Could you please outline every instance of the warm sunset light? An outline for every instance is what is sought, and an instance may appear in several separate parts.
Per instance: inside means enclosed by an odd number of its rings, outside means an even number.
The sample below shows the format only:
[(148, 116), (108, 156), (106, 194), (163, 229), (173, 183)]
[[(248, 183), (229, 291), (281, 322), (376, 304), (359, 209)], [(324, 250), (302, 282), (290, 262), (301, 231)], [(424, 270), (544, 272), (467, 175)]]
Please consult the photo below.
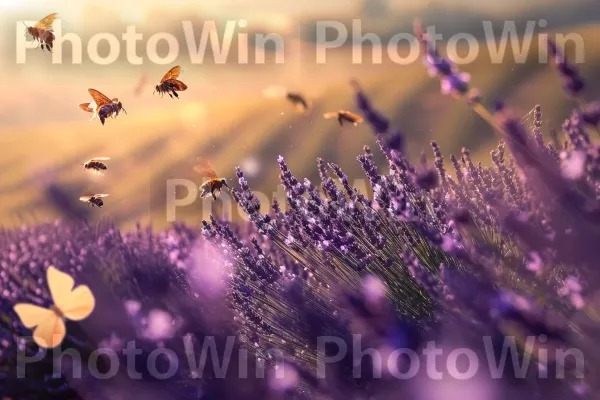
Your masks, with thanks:
[(0, 400), (597, 400), (600, 394), (598, 336), (600, 329), (600, 41), (599, 0), (302, 0), (0, 0)]

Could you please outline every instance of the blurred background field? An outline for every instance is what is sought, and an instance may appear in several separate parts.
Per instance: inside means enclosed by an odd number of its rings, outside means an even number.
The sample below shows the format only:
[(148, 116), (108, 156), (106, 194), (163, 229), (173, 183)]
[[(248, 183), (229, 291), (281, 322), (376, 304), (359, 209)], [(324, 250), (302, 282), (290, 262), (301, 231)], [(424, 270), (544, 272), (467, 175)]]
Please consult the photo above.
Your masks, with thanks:
[[(234, 166), (241, 166), (253, 187), (269, 200), (284, 195), (278, 187), (277, 155), (283, 155), (295, 175), (318, 181), (315, 159), (321, 157), (342, 167), (352, 180), (362, 178), (356, 158), (365, 144), (376, 148), (374, 137), (367, 126), (340, 128), (335, 121), (322, 118), (323, 112), (341, 109), (356, 110), (349, 80), (356, 77), (375, 104), (407, 136), (409, 156), (415, 160), (423, 150), (430, 154), (429, 140), (437, 140), (446, 156), (459, 153), (466, 143), (477, 161), (487, 161), (490, 150), (498, 144), (493, 132), (461, 102), (441, 95), (438, 81), (430, 78), (420, 61), (403, 67), (392, 62), (384, 55), (382, 65), (370, 61), (371, 46), (363, 46), (364, 63), (353, 65), (351, 45), (328, 51), (326, 64), (315, 63), (316, 47), (309, 33), (316, 20), (335, 20), (347, 23), (353, 18), (364, 18), (363, 32), (393, 33), (409, 31), (412, 17), (421, 17), (425, 24), (438, 24), (444, 33), (471, 32), (476, 36), (483, 20), (505, 21), (546, 18), (551, 32), (579, 33), (585, 41), (585, 63), (580, 65), (583, 75), (593, 79), (600, 67), (600, 28), (597, 4), (585, 0), (570, 3), (547, 1), (528, 2), (526, 8), (513, 4), (466, 9), (468, 2), (455, 1), (421, 2), (392, 2), (387, 10), (385, 2), (308, 2), (303, 6), (286, 6), (266, 0), (250, 2), (209, 2), (199, 9), (184, 1), (172, 2), (170, 7), (152, 1), (134, 6), (108, 2), (102, 6), (86, 1), (73, 7), (65, 2), (30, 2), (5, 0), (0, 2), (3, 31), (1, 71), (4, 77), (0, 105), (0, 222), (4, 227), (57, 218), (68, 208), (94, 219), (108, 217), (127, 228), (139, 221), (161, 227), (168, 225), (166, 213), (167, 180), (188, 179), (198, 186), (203, 180), (192, 170), (198, 157), (210, 159), (220, 175), (235, 180)], [(200, 27), (203, 20), (247, 19), (249, 30), (280, 32), (285, 39), (285, 64), (275, 65), (271, 54), (266, 65), (238, 65), (234, 58), (228, 64), (192, 64), (181, 39), (182, 58), (171, 65), (128, 65), (124, 59), (107, 66), (94, 65), (84, 57), (83, 65), (69, 65), (70, 50), (65, 51), (65, 63), (53, 65), (49, 53), (29, 49), (26, 64), (15, 64), (15, 21), (40, 19), (52, 11), (60, 14), (63, 32), (81, 32), (83, 36), (103, 31), (121, 35), (132, 22), (143, 32), (181, 32), (180, 21), (188, 18)], [(516, 64), (509, 48), (503, 64), (493, 64), (483, 42), (478, 60), (460, 68), (472, 75), (472, 86), (481, 89), (488, 105), (499, 99), (507, 100), (524, 116), (537, 104), (541, 104), (546, 128), (559, 127), (573, 105), (561, 94), (560, 83), (547, 64), (539, 63), (536, 37), (526, 64)], [(78, 104), (89, 101), (87, 89), (91, 87), (122, 101), (128, 113), (102, 125), (78, 108)], [(154, 84), (175, 63), (183, 67), (182, 81), (190, 87), (176, 100), (152, 94)], [(261, 92), (270, 85), (280, 85), (303, 93), (314, 102), (309, 116), (298, 114), (286, 100), (266, 99)], [(177, 210), (177, 220), (198, 223), (211, 212), (220, 213), (227, 204), (226, 194), (223, 201), (198, 201)], [(80, 164), (95, 156), (110, 156), (105, 176), (97, 176), (83, 170)], [(77, 198), (93, 192), (110, 194), (103, 209), (88, 209)], [(138, 97), (134, 90), (144, 74), (149, 79)], [(590, 79), (592, 93), (600, 88)]]

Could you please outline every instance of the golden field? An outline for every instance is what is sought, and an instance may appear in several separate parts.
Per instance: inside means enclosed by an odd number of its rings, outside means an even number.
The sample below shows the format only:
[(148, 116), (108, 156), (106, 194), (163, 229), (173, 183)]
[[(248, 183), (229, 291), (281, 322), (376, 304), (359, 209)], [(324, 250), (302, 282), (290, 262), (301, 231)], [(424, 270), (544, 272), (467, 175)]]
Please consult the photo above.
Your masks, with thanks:
[[(87, 208), (76, 199), (86, 193), (110, 193), (104, 208), (86, 210), (92, 220), (105, 217), (115, 220), (121, 226), (130, 227), (138, 221), (161, 227), (168, 225), (166, 214), (167, 181), (171, 179), (189, 179), (199, 186), (201, 179), (192, 169), (198, 157), (211, 159), (220, 175), (235, 180), (234, 166), (247, 167), (250, 185), (268, 199), (282, 193), (278, 187), (277, 155), (283, 155), (294, 174), (317, 182), (315, 158), (321, 157), (341, 165), (351, 179), (363, 178), (356, 159), (363, 145), (376, 146), (368, 125), (340, 128), (335, 121), (322, 118), (323, 112), (341, 109), (356, 110), (349, 80), (357, 77), (378, 108), (393, 120), (393, 125), (405, 132), (410, 156), (415, 160), (423, 149), (430, 155), (429, 140), (437, 140), (445, 155), (460, 153), (461, 146), (468, 146), (479, 160), (485, 160), (496, 143), (494, 132), (460, 101), (441, 95), (438, 81), (429, 77), (420, 62), (405, 66), (391, 63), (352, 65), (349, 49), (330, 51), (326, 65), (317, 65), (311, 57), (315, 50), (311, 45), (293, 41), (288, 59), (284, 65), (194, 65), (181, 61), (184, 72), (180, 78), (190, 87), (176, 100), (152, 94), (152, 87), (170, 66), (133, 66), (53, 65), (47, 52), (29, 51), (27, 65), (3, 67), (11, 80), (2, 86), (7, 95), (0, 104), (0, 166), (2, 171), (0, 221), (5, 227), (57, 218), (61, 214), (47, 195), (48, 185), (55, 185), (73, 201), (73, 207)], [(523, 116), (537, 103), (543, 106), (545, 126), (558, 128), (573, 106), (561, 93), (560, 82), (551, 67), (537, 62), (537, 51), (531, 50), (530, 63), (516, 64), (511, 56), (502, 64), (492, 64), (487, 53), (461, 69), (472, 75), (472, 86), (481, 89), (488, 105), (496, 99), (506, 99)], [(89, 101), (89, 86), (121, 100), (128, 112), (102, 126), (98, 120), (86, 122), (90, 116), (79, 109), (77, 104)], [(313, 110), (309, 116), (298, 114), (285, 100), (265, 99), (261, 90), (271, 85), (282, 85), (313, 98)], [(574, 29), (584, 37), (586, 59), (580, 70), (591, 80), (600, 65), (600, 44), (595, 39), (600, 31), (595, 25)], [(177, 220), (197, 223), (222, 202), (197, 201), (192, 205), (177, 210)], [(108, 171), (101, 177), (83, 170), (80, 164), (95, 156), (109, 156)], [(134, 93), (134, 88), (144, 73), (150, 81), (138, 98)], [(600, 88), (596, 82), (587, 92), (592, 93)]]

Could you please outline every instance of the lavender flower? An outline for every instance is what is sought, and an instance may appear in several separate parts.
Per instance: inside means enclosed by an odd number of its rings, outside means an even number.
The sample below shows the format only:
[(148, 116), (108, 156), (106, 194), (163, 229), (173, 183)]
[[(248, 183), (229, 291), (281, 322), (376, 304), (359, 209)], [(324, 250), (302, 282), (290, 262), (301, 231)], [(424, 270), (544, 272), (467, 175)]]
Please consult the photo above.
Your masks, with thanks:
[[(421, 26), (420, 22), (416, 21), (414, 25), (414, 31), (422, 46), (424, 53), (423, 62), (431, 77), (439, 77), (441, 84), (441, 88), (442, 94), (450, 94), (457, 98), (461, 98), (469, 93), (469, 88), (470, 74), (458, 71), (454, 64), (449, 60), (442, 57), (432, 44)], [(474, 95), (470, 97), (472, 101), (477, 101), (478, 96)]]
[[(440, 145), (430, 142), (435, 158), (431, 166), (423, 153), (420, 165), (413, 165), (402, 144), (402, 134), (390, 128), (389, 120), (373, 107), (366, 93), (354, 83), (357, 104), (372, 127), (386, 164), (378, 165), (372, 149), (366, 146), (356, 160), (370, 183), (367, 194), (355, 187), (340, 166), (317, 159), (320, 182), (295, 177), (283, 157), (276, 158), (286, 203), (273, 201), (269, 210), (260, 204), (241, 168), (236, 168), (238, 187), (231, 190), (234, 200), (249, 217), (249, 224), (234, 224), (211, 217), (195, 229), (178, 224), (159, 234), (141, 226), (124, 233), (105, 220), (96, 227), (80, 220), (70, 207), (62, 207), (71, 221), (0, 231), (0, 358), (7, 367), (0, 372), (0, 394), (20, 399), (55, 398), (113, 398), (244, 399), (287, 398), (293, 399), (396, 398), (403, 396), (421, 397), (428, 381), (407, 389), (406, 382), (379, 379), (378, 375), (390, 371), (369, 360), (359, 365), (366, 373), (357, 379), (353, 340), (358, 334), (365, 345), (389, 356), (395, 349), (423, 350), (428, 342), (460, 343), (483, 352), (479, 338), (491, 338), (493, 353), (504, 347), (506, 337), (516, 337), (519, 357), (539, 357), (541, 350), (581, 348), (592, 371), (600, 369), (600, 358), (595, 351), (598, 328), (587, 312), (600, 281), (597, 265), (600, 254), (600, 151), (585, 130), (598, 125), (596, 103), (576, 109), (561, 128), (565, 146), (543, 144), (541, 108), (536, 107), (531, 131), (500, 102), (492, 119), (462, 73), (433, 49), (418, 23), (415, 28), (425, 52), (426, 65), (445, 90), (465, 100), (503, 136), (488, 164), (474, 162), (468, 149), (463, 148), (460, 158), (451, 155), (453, 177), (446, 173)], [(11, 308), (21, 300), (47, 307), (52, 302), (43, 277), (48, 265), (57, 265), (91, 288), (97, 299), (97, 309), (87, 321), (69, 324), (65, 343), (79, 351), (86, 362), (100, 344), (116, 349), (133, 340), (141, 345), (144, 372), (156, 349), (171, 349), (181, 362), (189, 354), (178, 338), (200, 352), (203, 338), (214, 337), (220, 354), (228, 350), (228, 338), (235, 337), (233, 364), (237, 373), (247, 357), (257, 367), (244, 378), (210, 379), (218, 372), (209, 366), (203, 377), (182, 363), (172, 379), (134, 381), (121, 374), (112, 382), (85, 377), (81, 382), (52, 376), (54, 364), (49, 354), (27, 368), (27, 379), (17, 379), (15, 371), (18, 354), (34, 355), (39, 351)], [(506, 378), (480, 392), (498, 397), (559, 399), (588, 396), (600, 390), (594, 376), (566, 363), (566, 379), (536, 380), (531, 372), (518, 385)], [(323, 355), (319, 339), (335, 336), (349, 353), (331, 366), (326, 381), (314, 373)], [(584, 85), (579, 73), (550, 46), (568, 93), (579, 95)], [(528, 337), (538, 338), (532, 353), (526, 345)], [(266, 379), (253, 378), (263, 372)]]
[(563, 89), (570, 95), (577, 98), (585, 88), (585, 81), (580, 75), (576, 67), (569, 63), (563, 52), (557, 48), (556, 43), (550, 39), (548, 41), (548, 49), (553, 59), (556, 68), (563, 82)]

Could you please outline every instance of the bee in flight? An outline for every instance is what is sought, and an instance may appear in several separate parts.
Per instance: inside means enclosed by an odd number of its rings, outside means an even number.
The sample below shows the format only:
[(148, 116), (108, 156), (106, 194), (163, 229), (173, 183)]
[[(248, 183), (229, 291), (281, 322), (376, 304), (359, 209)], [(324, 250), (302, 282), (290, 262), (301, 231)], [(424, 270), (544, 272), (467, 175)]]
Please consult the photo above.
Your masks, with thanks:
[(174, 95), (177, 98), (179, 98), (177, 91), (184, 91), (188, 88), (185, 84), (177, 79), (181, 72), (181, 66), (175, 66), (164, 75), (159, 84), (155, 85), (155, 92), (157, 92), (163, 96), (166, 92), (172, 99)]
[(336, 112), (329, 112), (324, 114), (325, 119), (337, 118), (338, 122), (339, 122), (340, 126), (343, 126), (344, 121), (351, 123), (355, 126), (357, 126), (365, 120), (362, 117), (345, 110), (340, 110)]
[(306, 99), (301, 93), (288, 92), (286, 96), (286, 99), (290, 101), (296, 108), (298, 111), (303, 112), (307, 112), (311, 109), (311, 104), (310, 100)]
[(296, 109), (297, 111), (306, 113), (310, 110), (312, 106), (312, 102), (306, 98), (303, 94), (296, 92), (289, 92), (286, 88), (279, 86), (272, 86), (263, 90), (263, 95), (268, 98), (284, 98), (290, 102)]
[(226, 178), (219, 178), (213, 168), (210, 162), (206, 161), (201, 161), (200, 164), (194, 167), (194, 170), (200, 174), (204, 177), (209, 179), (201, 185), (200, 188), (201, 191), (200, 198), (204, 198), (212, 194), (213, 199), (216, 200), (218, 195), (221, 191), (224, 186), (229, 188), (226, 182)]
[(89, 195), (80, 197), (79, 200), (87, 203), (93, 207), (96, 206), (100, 208), (104, 205), (102, 198), (109, 196), (108, 194), (96, 194), (92, 195)]
[(87, 170), (91, 170), (98, 174), (102, 171), (107, 169), (107, 168), (106, 164), (101, 161), (106, 161), (111, 159), (108, 157), (96, 157), (94, 158), (89, 160), (82, 164), (83, 168)]
[(28, 33), (33, 37), (35, 41), (40, 41), (42, 50), (45, 48), (50, 52), (53, 47), (53, 41), (55, 40), (55, 36), (53, 32), (52, 25), (56, 18), (58, 14), (57, 13), (53, 13), (48, 15), (41, 20), (32, 27), (29, 27), (26, 25)]
[(118, 99), (119, 98), (110, 99), (98, 91), (91, 88), (87, 90), (92, 97), (93, 101), (92, 103), (85, 103), (78, 105), (81, 109), (87, 112), (91, 112), (92, 116), (88, 122), (92, 121), (96, 117), (98, 117), (103, 126), (107, 117), (115, 118), (122, 109), (127, 115), (127, 113), (122, 104)]

